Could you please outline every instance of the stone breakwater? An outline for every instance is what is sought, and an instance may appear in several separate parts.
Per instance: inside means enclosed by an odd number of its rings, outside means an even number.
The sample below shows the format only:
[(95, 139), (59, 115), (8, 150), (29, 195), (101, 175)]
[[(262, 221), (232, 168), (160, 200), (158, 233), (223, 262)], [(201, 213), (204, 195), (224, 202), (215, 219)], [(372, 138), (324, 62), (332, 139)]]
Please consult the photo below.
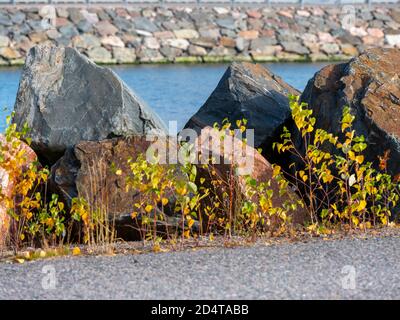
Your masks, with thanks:
[(263, 62), (272, 61), (313, 61), (342, 60), (354, 56), (371, 47), (400, 47), (400, 8), (387, 6), (369, 7), (364, 6), (350, 7), (276, 7), (234, 7), (155, 7), (151, 8), (129, 7), (110, 8), (98, 6), (66, 7), (54, 7), (45, 6), (36, 8), (28, 7), (4, 7), (0, 9), (0, 65), (21, 65), (30, 48), (39, 43), (50, 42), (65, 46), (72, 46), (95, 62), (109, 64), (115, 63), (226, 62), (234, 60)]

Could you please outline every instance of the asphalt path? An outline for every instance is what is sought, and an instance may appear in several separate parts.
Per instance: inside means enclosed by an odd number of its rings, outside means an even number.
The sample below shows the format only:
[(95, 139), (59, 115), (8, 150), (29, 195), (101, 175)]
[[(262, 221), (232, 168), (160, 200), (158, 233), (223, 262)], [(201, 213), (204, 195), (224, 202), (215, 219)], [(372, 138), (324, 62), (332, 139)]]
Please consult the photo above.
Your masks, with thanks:
[(400, 299), (400, 237), (390, 236), (366, 239), (350, 239), (327, 241), (319, 240), (302, 243), (264, 245), (260, 244), (250, 247), (204, 249), (192, 251), (109, 256), (82, 256), (33, 261), (20, 264), (0, 263), (0, 299)]

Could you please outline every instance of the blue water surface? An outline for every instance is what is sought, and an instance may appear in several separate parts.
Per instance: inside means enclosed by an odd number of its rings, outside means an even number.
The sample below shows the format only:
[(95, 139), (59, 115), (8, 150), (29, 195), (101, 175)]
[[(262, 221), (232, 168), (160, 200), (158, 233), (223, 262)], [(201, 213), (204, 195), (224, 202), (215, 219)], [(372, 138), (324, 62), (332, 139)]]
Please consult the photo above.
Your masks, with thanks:
[[(217, 84), (226, 69), (227, 65), (218, 64), (202, 65), (147, 65), (115, 66), (111, 67), (127, 84), (131, 88), (155, 110), (166, 123), (171, 120), (178, 120), (178, 129), (182, 128), (187, 121), (207, 99)], [(315, 72), (322, 68), (326, 64), (320, 63), (273, 63), (265, 65), (272, 71), (281, 77), (289, 84), (300, 90), (304, 89), (309, 79), (313, 76)], [(0, 133), (5, 129), (5, 117), (12, 112), (14, 104), (21, 72), (21, 68), (0, 68)]]

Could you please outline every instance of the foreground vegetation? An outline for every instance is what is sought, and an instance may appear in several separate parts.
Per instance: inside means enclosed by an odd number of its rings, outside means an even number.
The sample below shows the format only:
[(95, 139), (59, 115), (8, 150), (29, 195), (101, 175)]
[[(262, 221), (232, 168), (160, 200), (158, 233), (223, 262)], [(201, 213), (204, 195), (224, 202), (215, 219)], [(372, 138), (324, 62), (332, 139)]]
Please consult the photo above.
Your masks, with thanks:
[[(273, 165), (273, 174), (271, 180), (259, 181), (250, 175), (241, 178), (235, 174), (237, 167), (234, 162), (228, 166), (227, 174), (222, 174), (210, 157), (207, 164), (195, 165), (190, 160), (190, 147), (182, 143), (181, 150), (186, 150), (188, 155), (184, 164), (163, 165), (148, 162), (143, 155), (128, 161), (130, 170), (125, 172), (118, 168), (113, 168), (114, 174), (126, 176), (127, 191), (131, 189), (140, 191), (139, 200), (133, 205), (131, 214), (132, 224), (138, 231), (143, 242), (151, 245), (158, 252), (164, 243), (181, 244), (187, 239), (222, 237), (229, 239), (239, 236), (254, 241), (261, 236), (274, 237), (306, 231), (312, 234), (327, 234), (337, 229), (348, 230), (363, 230), (388, 225), (399, 199), (399, 184), (385, 171), (389, 153), (377, 156), (378, 165), (375, 169), (371, 163), (365, 161), (363, 151), (368, 147), (363, 136), (356, 136), (352, 126), (354, 117), (346, 107), (343, 112), (340, 137), (314, 127), (316, 121), (307, 105), (298, 102), (298, 97), (291, 97), (290, 104), (294, 124), (302, 139), (301, 148), (294, 140), (290, 131), (285, 127), (280, 141), (273, 144), (273, 150), (292, 160), (285, 166)], [(0, 202), (5, 204), (10, 220), (10, 231), (4, 246), (17, 253), (27, 247), (45, 248), (70, 246), (77, 238), (90, 246), (100, 246), (108, 250), (118, 240), (114, 220), (105, 209), (92, 208), (87, 199), (80, 197), (72, 199), (70, 211), (56, 194), (49, 194), (47, 184), (50, 171), (35, 161), (24, 167), (20, 165), (26, 161), (26, 154), (20, 150), (21, 139), (29, 143), (26, 138), (28, 127), (19, 133), (9, 119), (5, 136), (7, 143), (0, 146), (0, 165), (16, 182), (12, 194), (6, 196), (0, 189)], [(232, 123), (225, 121), (221, 125), (215, 124), (222, 140), (235, 134)], [(308, 218), (301, 226), (294, 224), (292, 217), (300, 210), (306, 210)], [(246, 119), (234, 124), (243, 133), (246, 129)], [(287, 200), (277, 205), (273, 200), (276, 192)], [(60, 249), (58, 252), (79, 254), (79, 248), (71, 251)], [(270, 186), (275, 183), (279, 185), (278, 192)], [(165, 212), (167, 207), (173, 209), (168, 216)], [(173, 216), (175, 223), (170, 223)], [(296, 191), (292, 195), (289, 190)], [(46, 255), (39, 251), (38, 255)]]

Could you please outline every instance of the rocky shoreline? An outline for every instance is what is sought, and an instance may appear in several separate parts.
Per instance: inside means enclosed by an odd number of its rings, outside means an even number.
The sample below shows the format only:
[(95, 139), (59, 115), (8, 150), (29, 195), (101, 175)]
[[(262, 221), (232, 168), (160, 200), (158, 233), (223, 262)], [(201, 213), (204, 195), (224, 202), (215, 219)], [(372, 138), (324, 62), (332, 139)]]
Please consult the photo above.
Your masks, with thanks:
[[(152, 110), (108, 68), (98, 66), (74, 49), (47, 44), (36, 46), (30, 50), (21, 78), (15, 106), (13, 121), (17, 130), (22, 132), (26, 125), (31, 129), (28, 134), (32, 157), (21, 163), (22, 169), (30, 164), (36, 156), (41, 163), (51, 169), (49, 180), (49, 190), (61, 198), (66, 208), (71, 209), (72, 200), (83, 196), (94, 211), (107, 207), (107, 212), (115, 221), (118, 234), (125, 239), (136, 239), (138, 235), (125, 227), (132, 223), (131, 210), (141, 191), (127, 188), (124, 173), (129, 159), (135, 159), (149, 150), (150, 136), (162, 139), (167, 138), (164, 124)], [(400, 49), (372, 48), (344, 63), (328, 65), (315, 74), (301, 94), (260, 64), (234, 62), (229, 66), (212, 94), (179, 134), (183, 142), (194, 131), (198, 133), (194, 145), (203, 147), (224, 161), (213, 169), (220, 178), (229, 172), (229, 163), (234, 163), (236, 167), (242, 168), (243, 160), (252, 159), (249, 176), (256, 181), (274, 181), (271, 185), (273, 192), (272, 203), (280, 205), (289, 197), (294, 202), (302, 190), (295, 194), (289, 186), (283, 198), (276, 180), (272, 180), (274, 163), (289, 170), (293, 162), (300, 171), (302, 165), (286, 155), (279, 156), (273, 152), (273, 143), (280, 140), (283, 125), (287, 127), (300, 151), (305, 148), (304, 142), (294, 124), (288, 98), (289, 94), (300, 95), (300, 101), (306, 102), (317, 118), (316, 125), (323, 130), (339, 135), (341, 116), (347, 107), (355, 117), (354, 134), (364, 137), (366, 145), (371, 145), (363, 154), (373, 167), (381, 168), (384, 161), (384, 170), (398, 183), (400, 174), (399, 132), (398, 128), (400, 97), (399, 67)], [(225, 118), (232, 124), (247, 118), (247, 129), (255, 129), (254, 148), (248, 145), (243, 158), (230, 158), (230, 151), (226, 154), (206, 143), (212, 135), (211, 126), (215, 123), (223, 123)], [(172, 207), (160, 207), (168, 227), (177, 221), (172, 199), (167, 201)], [(4, 183), (2, 190), (11, 194), (16, 183), (6, 169), (0, 175)], [(203, 164), (197, 164), (198, 187), (212, 183), (212, 178), (203, 172)], [(299, 208), (293, 213), (293, 221), (300, 224), (308, 218), (303, 209)], [(0, 228), (8, 225), (5, 205), (0, 205)], [(167, 143), (173, 153), (178, 151), (176, 137)], [(231, 141), (233, 150), (243, 150), (238, 138)], [(393, 211), (393, 218), (399, 217), (398, 205)], [(222, 195), (225, 191), (223, 186), (215, 191)], [(121, 168), (118, 175), (113, 168)], [(173, 158), (171, 150), (164, 149)], [(261, 154), (255, 150), (261, 146)], [(14, 157), (6, 153), (6, 159)]]
[(392, 6), (359, 6), (329, 7), (317, 6), (301, 8), (292, 6), (264, 7), (203, 7), (177, 6), (149, 7), (127, 6), (115, 8), (97, 5), (75, 7), (70, 6), (14, 7), (4, 7), (0, 9), (0, 66), (22, 65), (30, 48), (40, 43), (51, 42), (58, 45), (74, 47), (93, 61), (100, 64), (162, 63), (203, 63), (241, 61), (269, 62), (282, 61), (324, 61), (345, 60), (358, 54), (371, 47), (400, 47), (400, 9)]

